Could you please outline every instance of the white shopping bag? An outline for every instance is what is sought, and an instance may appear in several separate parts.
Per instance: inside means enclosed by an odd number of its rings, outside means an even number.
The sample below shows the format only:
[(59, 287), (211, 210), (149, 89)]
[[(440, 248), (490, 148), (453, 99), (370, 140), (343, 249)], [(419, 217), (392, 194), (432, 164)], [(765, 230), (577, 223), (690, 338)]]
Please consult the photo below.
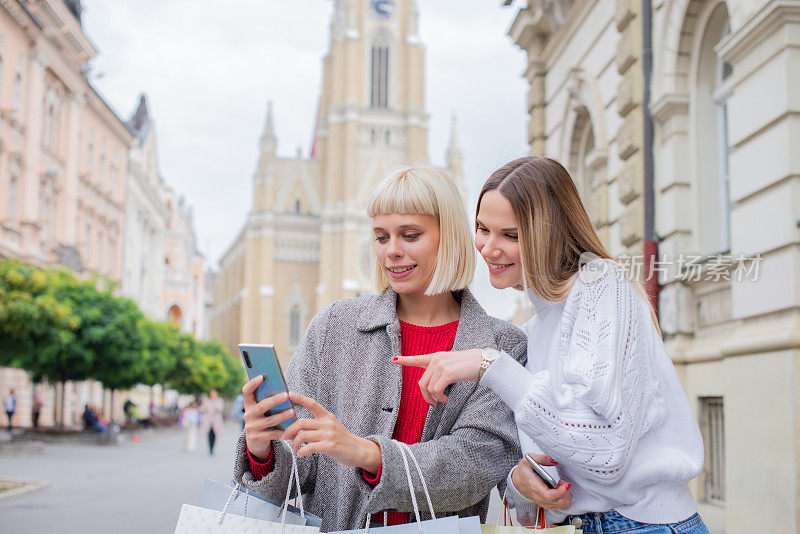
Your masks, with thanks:
[[(385, 534), (481, 534), (481, 529), (479, 517), (461, 518), (454, 516), (436, 518), (429, 491), (419, 464), (416, 458), (408, 445), (402, 442), (398, 442), (405, 469), (415, 515), (417, 523), (410, 523), (402, 525), (384, 526), (371, 529), (373, 532), (378, 531)], [(432, 518), (431, 520), (421, 521), (408, 460), (409, 455), (413, 461), (417, 472), (420, 478)], [(370, 533), (370, 523), (371, 514), (367, 513), (365, 529), (342, 531), (330, 534), (362, 533), (366, 534)]]
[[(283, 505), (267, 499), (255, 492), (234, 482), (229, 485), (207, 478), (204, 483), (200, 499), (196, 506), (213, 510), (221, 510), (223, 505), (228, 499), (232, 491), (236, 490), (226, 513), (269, 521), (280, 521)], [(305, 525), (320, 527), (322, 519), (306, 511), (305, 517), (301, 516), (299, 508), (289, 505), (286, 520), (287, 524)], [(247, 514), (244, 513), (244, 506), (247, 502)]]
[[(276, 516), (272, 521), (249, 516), (248, 511), (251, 494), (243, 489), (238, 484), (232, 488), (221, 510), (185, 504), (182, 507), (174, 534), (193, 534), (197, 533), (222, 534), (316, 534), (320, 532), (319, 527), (307, 525), (306, 515), (303, 509), (302, 497), (298, 499), (299, 505), (299, 521), (289, 517), (289, 500), (291, 493), (292, 484), (296, 482), (297, 496), (301, 494), (299, 476), (295, 456), (292, 452), (292, 466), (285, 500), (280, 513), (280, 522)], [(243, 501), (235, 506), (241, 506), (241, 515), (233, 513), (232, 503), (240, 498), (240, 494), (244, 494)], [(265, 510), (272, 517), (269, 507), (263, 508), (259, 504), (259, 514)], [(293, 520), (302, 524), (292, 524)]]

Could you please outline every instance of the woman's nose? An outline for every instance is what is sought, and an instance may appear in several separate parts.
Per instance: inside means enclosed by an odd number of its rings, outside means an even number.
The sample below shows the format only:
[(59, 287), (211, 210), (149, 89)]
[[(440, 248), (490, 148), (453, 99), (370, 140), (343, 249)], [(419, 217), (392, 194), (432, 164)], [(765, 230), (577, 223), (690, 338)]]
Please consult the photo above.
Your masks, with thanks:
[(483, 246), (480, 252), (485, 257), (492, 258), (499, 257), (502, 253), (501, 249), (497, 246), (497, 242), (493, 236), (489, 236), (485, 241)]
[(387, 249), (387, 255), (394, 257), (401, 257), (403, 254), (402, 244), (399, 239), (390, 238), (389, 243)]

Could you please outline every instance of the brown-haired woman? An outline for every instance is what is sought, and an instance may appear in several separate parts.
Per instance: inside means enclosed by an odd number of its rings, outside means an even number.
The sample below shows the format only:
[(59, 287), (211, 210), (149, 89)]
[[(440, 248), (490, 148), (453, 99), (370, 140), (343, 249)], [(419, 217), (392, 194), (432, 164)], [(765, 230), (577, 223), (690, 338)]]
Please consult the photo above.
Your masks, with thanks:
[(494, 172), (481, 190), (476, 211), (475, 243), (489, 270), (491, 284), (498, 289), (511, 287), (527, 291), (536, 313), (524, 327), (528, 337), (528, 363), (524, 367), (506, 355), (488, 348), (401, 358), (397, 363), (427, 367), (419, 385), (428, 403), (448, 402), (444, 389), (454, 381), (477, 380), (493, 389), (514, 411), (522, 446), (559, 479), (558, 489), (548, 489), (524, 459), (508, 474), (508, 499), (523, 523), (534, 523), (538, 504), (547, 510), (548, 522), (580, 524), (585, 534), (630, 531), (649, 533), (664, 532), (707, 533), (687, 484), (703, 467), (703, 449), (700, 433), (683, 390), (662, 341), (655, 314), (640, 286), (627, 278), (598, 239), (569, 173), (554, 159), (531, 156), (514, 160)]

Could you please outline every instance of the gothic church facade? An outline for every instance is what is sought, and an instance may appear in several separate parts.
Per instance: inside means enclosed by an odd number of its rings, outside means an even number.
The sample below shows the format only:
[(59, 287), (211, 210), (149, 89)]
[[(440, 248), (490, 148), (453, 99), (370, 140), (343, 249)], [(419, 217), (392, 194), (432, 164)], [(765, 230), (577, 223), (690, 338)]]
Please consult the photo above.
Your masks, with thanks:
[[(370, 264), (371, 242), (366, 207), (371, 192), (386, 172), (399, 165), (427, 163), (428, 116), (424, 107), (424, 47), (418, 35), (418, 9), (415, 0), (336, 0), (330, 27), (330, 47), (324, 59), (320, 103), (313, 143), (308, 159), (299, 149), (295, 157), (279, 157), (272, 109), (269, 105), (260, 143), (260, 153), (252, 184), (252, 206), (243, 229), (220, 260), (213, 286), (214, 301), (210, 314), (211, 335), (224, 341), (233, 353), (239, 342), (274, 343), (282, 360), (287, 363), (313, 315), (334, 300), (373, 292)], [(453, 177), (464, 191), (461, 153), (455, 133), (455, 120), (444, 170)]]

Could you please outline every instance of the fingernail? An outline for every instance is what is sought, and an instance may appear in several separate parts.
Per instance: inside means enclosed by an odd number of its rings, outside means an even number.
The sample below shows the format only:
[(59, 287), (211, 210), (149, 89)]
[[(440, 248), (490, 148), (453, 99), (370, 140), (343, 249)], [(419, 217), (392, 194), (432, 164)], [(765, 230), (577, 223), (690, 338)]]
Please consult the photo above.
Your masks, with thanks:
[(559, 462), (551, 458), (551, 462), (555, 465), (558, 465)]
[(566, 486), (566, 490), (569, 490), (571, 488), (571, 484), (569, 482)]

